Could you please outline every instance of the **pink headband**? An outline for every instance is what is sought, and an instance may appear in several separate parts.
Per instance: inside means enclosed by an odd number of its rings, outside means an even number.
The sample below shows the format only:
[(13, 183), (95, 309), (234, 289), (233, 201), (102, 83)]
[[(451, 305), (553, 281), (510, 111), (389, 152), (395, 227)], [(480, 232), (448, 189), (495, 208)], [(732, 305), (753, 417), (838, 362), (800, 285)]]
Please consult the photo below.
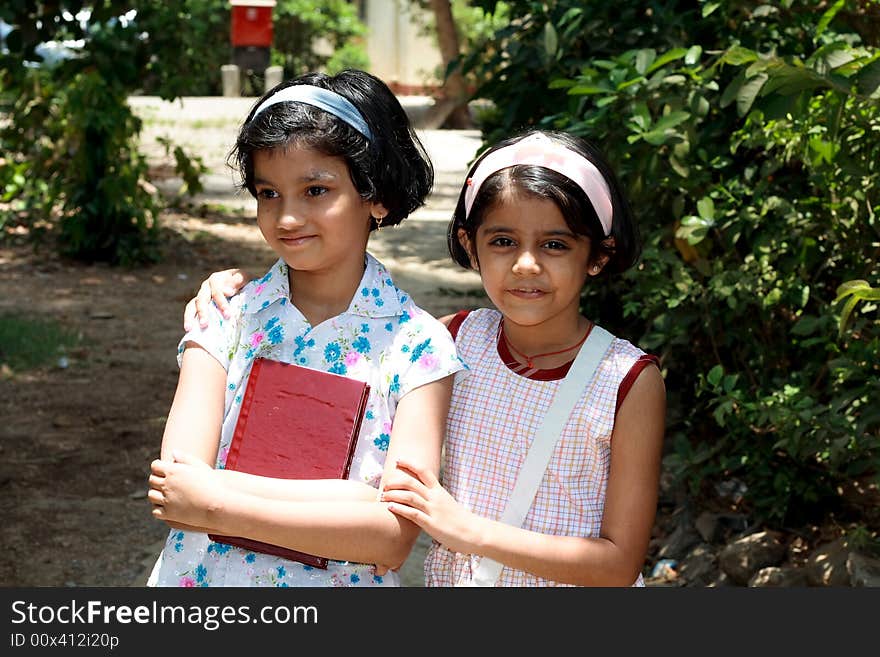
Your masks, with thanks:
[(606, 236), (610, 234), (612, 223), (612, 207), (610, 190), (604, 178), (594, 164), (582, 156), (550, 139), (545, 135), (538, 133), (491, 153), (482, 160), (471, 178), (468, 179), (465, 194), (465, 216), (469, 215), (472, 205), (481, 186), (489, 176), (496, 172), (509, 167), (522, 164), (542, 166), (565, 176), (577, 184), (584, 192), (592, 204), (603, 227)]

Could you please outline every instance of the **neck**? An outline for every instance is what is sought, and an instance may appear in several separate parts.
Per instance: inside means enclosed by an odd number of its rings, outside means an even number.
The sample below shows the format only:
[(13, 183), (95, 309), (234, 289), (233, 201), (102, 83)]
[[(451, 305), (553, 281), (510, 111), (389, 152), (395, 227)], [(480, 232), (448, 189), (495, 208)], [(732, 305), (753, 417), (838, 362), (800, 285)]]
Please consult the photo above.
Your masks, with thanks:
[(365, 269), (364, 260), (357, 266), (336, 268), (331, 271), (301, 271), (288, 266), (289, 287), (292, 301), (295, 306), (306, 318), (311, 326), (315, 326), (344, 312), (348, 309), (362, 279)]
[(571, 361), (576, 355), (592, 323), (584, 317), (578, 315), (569, 319), (526, 326), (516, 324), (505, 317), (500, 328), (507, 346), (517, 361), (538, 369), (550, 369)]

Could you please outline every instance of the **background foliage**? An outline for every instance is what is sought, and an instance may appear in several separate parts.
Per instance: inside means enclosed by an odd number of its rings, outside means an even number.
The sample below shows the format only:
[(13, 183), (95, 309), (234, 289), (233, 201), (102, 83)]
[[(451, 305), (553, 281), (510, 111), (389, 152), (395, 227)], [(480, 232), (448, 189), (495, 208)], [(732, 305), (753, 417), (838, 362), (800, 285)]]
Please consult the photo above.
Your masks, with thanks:
[[(60, 243), (66, 254), (81, 259), (125, 263), (145, 262), (159, 258), (156, 217), (161, 205), (146, 184), (147, 165), (137, 149), (141, 123), (127, 105), (127, 96), (141, 92), (166, 98), (221, 94), (220, 66), (231, 61), (229, 1), (225, 0), (188, 0), (170, 3), (157, 0), (59, 0), (55, 1), (9, 0), (0, 5), (0, 19), (13, 27), (0, 54), (0, 113), (15, 120), (0, 121), (0, 182), (2, 186), (0, 228), (10, 223), (24, 226), (37, 237), (54, 223), (59, 226)], [(274, 62), (284, 66), (287, 77), (320, 66), (332, 71), (349, 66), (368, 66), (357, 38), (364, 33), (355, 6), (342, 0), (280, 0), (276, 8)], [(192, 193), (199, 190), (200, 163), (177, 147), (174, 151), (177, 168)], [(46, 44), (75, 43), (65, 59), (48, 61), (42, 57)], [(315, 54), (313, 46), (319, 37), (329, 43), (329, 54)]]
[[(880, 7), (877, 2), (789, 0), (781, 2), (666, 2), (620, 3), (516, 0), (504, 3), (512, 21), (495, 35), (493, 50), (463, 56), (462, 65), (485, 81), (476, 94), (493, 100), (496, 108), (482, 126), (488, 143), (531, 124), (559, 128), (585, 136), (604, 147), (628, 189), (644, 238), (642, 263), (619, 281), (586, 290), (583, 302), (593, 316), (662, 357), (669, 396), (668, 463), (694, 495), (734, 489), (744, 494), (739, 506), (760, 521), (798, 524), (843, 511), (841, 491), (855, 479), (875, 479), (880, 469), (880, 334), (876, 302), (878, 281), (878, 167), (880, 163)], [(495, 10), (496, 2), (477, 2), (485, 11)]]

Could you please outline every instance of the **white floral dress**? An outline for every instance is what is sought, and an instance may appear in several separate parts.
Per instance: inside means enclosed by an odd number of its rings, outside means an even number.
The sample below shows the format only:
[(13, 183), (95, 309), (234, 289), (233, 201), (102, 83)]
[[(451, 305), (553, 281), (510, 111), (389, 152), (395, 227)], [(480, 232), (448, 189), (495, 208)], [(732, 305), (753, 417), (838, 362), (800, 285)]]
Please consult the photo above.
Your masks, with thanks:
[[(464, 369), (450, 334), (440, 322), (418, 307), (406, 293), (396, 287), (384, 266), (367, 253), (365, 274), (346, 312), (312, 327), (291, 301), (287, 265), (280, 259), (265, 276), (248, 284), (232, 301), (232, 318), (225, 321), (215, 307), (207, 328), (190, 330), (182, 339), (178, 349), (178, 364), (188, 340), (200, 344), (228, 370), (225, 409), (216, 468), (223, 468), (253, 360), (264, 357), (340, 374), (371, 384), (370, 396), (348, 478), (378, 487), (390, 439), (392, 422), (398, 402), (409, 390)], [(149, 586), (400, 586), (397, 572), (376, 577), (373, 565), (334, 561), (324, 570), (281, 558), (211, 541), (205, 533), (172, 530), (148, 581)]]

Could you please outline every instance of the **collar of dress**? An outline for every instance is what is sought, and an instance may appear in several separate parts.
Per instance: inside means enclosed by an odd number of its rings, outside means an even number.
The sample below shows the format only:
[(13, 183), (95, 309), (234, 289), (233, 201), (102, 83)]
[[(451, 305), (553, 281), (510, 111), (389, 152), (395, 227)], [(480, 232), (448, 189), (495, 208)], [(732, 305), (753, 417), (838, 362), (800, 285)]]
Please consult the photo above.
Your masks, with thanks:
[[(365, 271), (346, 313), (366, 317), (393, 317), (403, 313), (403, 304), (408, 297), (396, 287), (386, 267), (368, 252), (365, 259)], [(246, 287), (249, 299), (241, 311), (247, 314), (255, 313), (291, 297), (288, 279), (288, 265), (280, 258), (262, 278), (252, 281)]]

